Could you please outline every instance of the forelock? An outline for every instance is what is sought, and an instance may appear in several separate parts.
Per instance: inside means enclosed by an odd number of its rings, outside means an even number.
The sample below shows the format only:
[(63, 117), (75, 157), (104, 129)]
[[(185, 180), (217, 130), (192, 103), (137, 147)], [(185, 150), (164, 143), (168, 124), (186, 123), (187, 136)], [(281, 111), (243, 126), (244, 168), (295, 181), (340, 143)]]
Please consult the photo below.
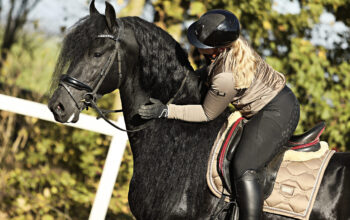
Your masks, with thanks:
[(51, 79), (50, 94), (57, 88), (61, 76), (67, 72), (69, 66), (73, 66), (79, 62), (83, 57), (86, 52), (89, 48), (92, 42), (96, 37), (97, 35), (102, 33), (107, 28), (105, 18), (103, 15), (96, 14), (96, 15), (87, 16), (81, 19), (69, 29), (64, 37), (61, 50), (58, 59), (56, 63), (55, 69)]

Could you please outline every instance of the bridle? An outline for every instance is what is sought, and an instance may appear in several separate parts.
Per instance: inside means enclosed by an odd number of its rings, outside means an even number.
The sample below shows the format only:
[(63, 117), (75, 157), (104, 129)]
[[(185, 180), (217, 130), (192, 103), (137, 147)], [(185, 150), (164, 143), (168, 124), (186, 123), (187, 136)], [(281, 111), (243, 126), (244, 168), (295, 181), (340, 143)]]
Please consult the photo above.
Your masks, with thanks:
[[(103, 110), (98, 107), (96, 103), (97, 99), (97, 92), (101, 86), (104, 80), (111, 68), (116, 58), (117, 58), (118, 68), (118, 79), (119, 77), (117, 88), (120, 87), (123, 76), (121, 69), (121, 55), (117, 52), (120, 48), (120, 39), (123, 33), (124, 29), (124, 24), (120, 19), (116, 19), (119, 29), (118, 33), (116, 36), (109, 34), (101, 34), (96, 37), (99, 38), (106, 38), (115, 41), (115, 46), (113, 51), (104, 65), (103, 68), (94, 84), (94, 86), (92, 87), (81, 81), (77, 79), (66, 74), (61, 76), (59, 83), (68, 93), (69, 95), (75, 103), (78, 109), (81, 111), (90, 107), (96, 110), (98, 114), (98, 118), (102, 118), (108, 123), (112, 126), (119, 130), (127, 132), (136, 132), (144, 129), (145, 127), (140, 128), (132, 130), (124, 129), (116, 125), (107, 118), (106, 114), (114, 112), (122, 112), (122, 110)], [(83, 96), (82, 100), (78, 101), (75, 99), (69, 87), (86, 92)], [(178, 91), (176, 93), (169, 101), (167, 104), (170, 104), (182, 89), (189, 74), (187, 72)], [(79, 103), (84, 103), (80, 106)]]
[[(105, 115), (106, 113), (113, 112), (122, 112), (122, 110), (105, 111), (99, 108), (96, 103), (97, 99), (97, 93), (107, 75), (111, 68), (116, 58), (117, 58), (118, 68), (118, 83), (117, 88), (119, 88), (123, 76), (121, 69), (121, 56), (118, 52), (120, 48), (120, 39), (123, 33), (124, 29), (124, 25), (120, 19), (116, 19), (119, 29), (119, 30), (116, 36), (109, 34), (103, 34), (97, 35), (97, 38), (103, 38), (110, 39), (115, 41), (114, 49), (112, 53), (108, 58), (96, 80), (93, 87), (92, 87), (81, 81), (73, 77), (66, 74), (61, 77), (59, 83), (68, 93), (80, 111), (84, 110), (86, 108), (91, 107), (97, 111), (98, 115), (102, 118), (108, 123), (119, 130), (129, 132), (136, 132), (142, 129), (129, 130), (121, 128), (110, 121)], [(83, 95), (83, 99), (79, 101), (75, 99), (69, 87), (70, 86), (75, 89), (80, 90), (87, 92)], [(81, 105), (78, 103), (84, 103)]]

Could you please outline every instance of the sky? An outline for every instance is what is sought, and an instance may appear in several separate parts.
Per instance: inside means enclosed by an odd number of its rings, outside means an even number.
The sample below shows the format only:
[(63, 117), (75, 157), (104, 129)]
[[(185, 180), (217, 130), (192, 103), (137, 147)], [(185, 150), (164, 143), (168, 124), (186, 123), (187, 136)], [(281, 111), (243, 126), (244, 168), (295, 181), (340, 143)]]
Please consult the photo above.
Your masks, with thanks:
[[(55, 35), (60, 33), (60, 27), (69, 27), (71, 26), (82, 17), (88, 15), (89, 11), (89, 0), (76, 0), (72, 1), (52, 0), (42, 0), (30, 14), (28, 19), (31, 21), (38, 21), (39, 30), (48, 34)], [(335, 20), (334, 15), (326, 11), (320, 16), (320, 23), (316, 25), (312, 31), (312, 35), (311, 42), (315, 45), (321, 45), (329, 49), (331, 49), (335, 43), (340, 44), (342, 48), (348, 47), (348, 43), (337, 34), (341, 34), (348, 33), (349, 36), (350, 29), (341, 22)], [(282, 14), (290, 13), (293, 14), (298, 14), (300, 11), (300, 6), (298, 0), (273, 0), (273, 5), (272, 9)], [(152, 6), (147, 4), (146, 12), (141, 17), (151, 22), (153, 19)], [(110, 0), (109, 2), (113, 5), (117, 13), (126, 5), (127, 0), (119, 1), (124, 3), (118, 5), (116, 0)], [(103, 14), (105, 6), (104, 0), (96, 0), (95, 5), (98, 10)], [(9, 0), (4, 0), (3, 5), (3, 11), (8, 11), (6, 7), (9, 3)], [(1, 20), (4, 21), (4, 12), (1, 15)], [(27, 29), (31, 27), (29, 22)]]
[[(59, 34), (61, 26), (70, 27), (81, 18), (89, 14), (89, 4), (87, 0), (61, 1), (63, 0), (42, 0), (37, 6), (30, 14), (29, 19), (32, 20), (39, 20), (39, 29), (53, 34)], [(98, 11), (104, 14), (105, 5), (104, 1), (99, 1), (95, 1), (95, 6)], [(114, 1), (109, 1), (113, 6), (117, 13), (124, 5), (117, 5), (117, 1), (113, 0)]]
[[(41, 0), (41, 1), (29, 16), (30, 20), (39, 20), (39, 29), (46, 32), (53, 34), (59, 34), (61, 26), (70, 27), (81, 18), (89, 14), (89, 0), (76, 0), (72, 1), (52, 0)], [(117, 14), (122, 8), (126, 6), (127, 0), (122, 1), (110, 0), (108, 2), (112, 4)], [(95, 7), (100, 13), (104, 14), (105, 6), (105, 0), (95, 0)], [(141, 16), (146, 20), (153, 21), (153, 16), (149, 15), (152, 13), (146, 13)], [(152, 8), (147, 5), (147, 9), (151, 12)], [(117, 2), (122, 2), (121, 4), (117, 4)]]
[[(341, 38), (338, 34), (343, 34), (347, 32), (348, 36), (349, 36), (350, 29), (342, 22), (336, 21), (334, 15), (324, 10), (320, 17), (320, 23), (316, 24), (311, 33), (312, 38), (311, 39), (311, 43), (315, 45), (319, 45), (323, 46), (327, 49), (330, 49), (334, 47), (334, 44), (340, 44), (343, 49), (348, 47), (346, 40)], [(291, 14), (296, 14), (300, 13), (300, 6), (298, 0), (274, 0), (272, 9), (282, 14), (290, 13)]]

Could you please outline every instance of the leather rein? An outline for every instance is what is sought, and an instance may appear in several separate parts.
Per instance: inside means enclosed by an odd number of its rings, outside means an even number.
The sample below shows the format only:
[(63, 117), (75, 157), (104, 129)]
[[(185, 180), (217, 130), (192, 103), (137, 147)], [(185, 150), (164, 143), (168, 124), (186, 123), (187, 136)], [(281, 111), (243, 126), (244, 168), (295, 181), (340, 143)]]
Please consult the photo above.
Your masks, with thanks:
[[(94, 108), (98, 114), (97, 119), (102, 118), (109, 124), (115, 128), (121, 131), (128, 132), (136, 132), (142, 130), (147, 127), (130, 130), (121, 128), (109, 120), (106, 116), (107, 114), (112, 113), (122, 112), (122, 109), (118, 110), (106, 110), (100, 109), (97, 105), (97, 92), (101, 86), (104, 80), (111, 68), (116, 58), (117, 58), (118, 68), (118, 79), (119, 77), (117, 88), (119, 88), (123, 77), (121, 69), (121, 57), (118, 51), (120, 48), (120, 38), (123, 33), (124, 29), (124, 24), (120, 19), (116, 19), (119, 29), (118, 33), (116, 36), (109, 34), (101, 34), (96, 37), (99, 38), (106, 38), (115, 41), (115, 47), (111, 55), (110, 55), (98, 77), (93, 88), (85, 83), (77, 79), (66, 74), (62, 75), (60, 79), (59, 84), (67, 91), (69, 95), (75, 103), (80, 112), (85, 109), (89, 109), (87, 108), (90, 107)], [(73, 87), (74, 89), (87, 91), (87, 93), (85, 93), (82, 100), (78, 101), (75, 99), (69, 87)], [(170, 104), (182, 89), (189, 74), (187, 72), (178, 91), (176, 93), (169, 101), (167, 104)], [(84, 103), (80, 106), (79, 103)]]

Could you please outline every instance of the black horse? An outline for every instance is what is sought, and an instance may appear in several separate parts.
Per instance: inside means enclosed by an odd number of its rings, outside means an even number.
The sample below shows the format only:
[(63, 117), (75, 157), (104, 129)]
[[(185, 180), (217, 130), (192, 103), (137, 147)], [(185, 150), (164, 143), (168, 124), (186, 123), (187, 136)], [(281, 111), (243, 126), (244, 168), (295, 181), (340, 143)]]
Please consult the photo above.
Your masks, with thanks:
[[(147, 103), (150, 97), (156, 98), (165, 103), (171, 100), (176, 104), (193, 104), (200, 103), (204, 97), (206, 90), (199, 75), (195, 73), (187, 59), (187, 55), (180, 46), (169, 34), (152, 24), (136, 17), (128, 17), (117, 19), (113, 7), (106, 2), (105, 16), (98, 13), (92, 0), (90, 7), (90, 15), (80, 20), (68, 33), (65, 37), (62, 50), (53, 76), (52, 87), (54, 92), (48, 105), (58, 122), (77, 121), (80, 111), (93, 103), (96, 97), (119, 89), (122, 101), (123, 111), (134, 160), (134, 173), (130, 183), (129, 202), (132, 213), (138, 219), (209, 219), (221, 203), (210, 191), (206, 182), (206, 170), (210, 149), (219, 130), (229, 114), (228, 109), (216, 119), (207, 123), (191, 123), (175, 120), (156, 119), (147, 121), (140, 118), (137, 113), (140, 105)], [(336, 153), (331, 160), (324, 176), (310, 219), (350, 219), (350, 209), (346, 208), (350, 202), (350, 153)], [(286, 217), (264, 213), (264, 219), (291, 219)]]

